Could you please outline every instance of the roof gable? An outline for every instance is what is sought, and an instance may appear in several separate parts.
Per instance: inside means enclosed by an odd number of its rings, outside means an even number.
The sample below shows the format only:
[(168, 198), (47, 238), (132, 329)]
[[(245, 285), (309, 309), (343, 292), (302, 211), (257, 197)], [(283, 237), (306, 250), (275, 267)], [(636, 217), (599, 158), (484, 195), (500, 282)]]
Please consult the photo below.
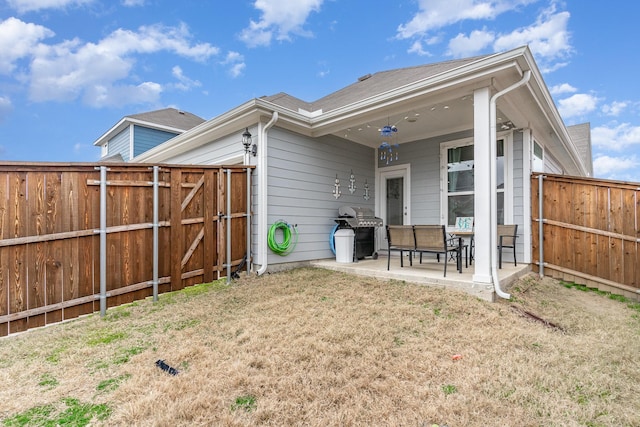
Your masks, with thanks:
[(204, 122), (205, 120), (191, 113), (173, 108), (164, 109), (147, 112), (126, 116), (125, 118), (133, 119), (152, 124), (160, 125), (185, 131), (190, 129)]
[(585, 123), (565, 127), (571, 139), (575, 145), (578, 152), (588, 169), (589, 175), (593, 176), (593, 166), (591, 144), (591, 140), (590, 123)]
[(205, 119), (188, 112), (175, 109), (176, 108), (167, 108), (158, 110), (125, 116), (117, 123), (94, 142), (93, 145), (98, 146), (104, 145), (113, 137), (132, 124), (152, 129), (155, 129), (179, 134), (189, 130), (205, 122)]
[(293, 111), (305, 110), (312, 113), (318, 111), (326, 112), (405, 86), (423, 80), (468, 64), (489, 56), (488, 55), (435, 63), (378, 72), (360, 77), (358, 81), (313, 102), (306, 102), (283, 92), (271, 96), (263, 97), (265, 100)]

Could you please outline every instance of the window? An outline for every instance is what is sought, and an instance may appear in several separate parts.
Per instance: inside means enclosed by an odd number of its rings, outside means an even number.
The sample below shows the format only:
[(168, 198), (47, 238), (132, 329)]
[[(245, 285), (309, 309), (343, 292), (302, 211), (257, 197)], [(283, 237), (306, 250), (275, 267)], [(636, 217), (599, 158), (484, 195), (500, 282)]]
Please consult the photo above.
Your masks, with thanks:
[[(456, 145), (447, 148), (447, 191), (446, 200), (447, 226), (454, 226), (457, 217), (474, 217), (474, 145)], [(498, 224), (504, 224), (504, 217), (505, 166), (504, 147), (504, 140), (500, 139), (497, 143), (497, 190)]]
[(533, 156), (532, 171), (537, 172), (544, 172), (544, 153), (543, 149), (541, 145), (534, 141), (533, 146)]

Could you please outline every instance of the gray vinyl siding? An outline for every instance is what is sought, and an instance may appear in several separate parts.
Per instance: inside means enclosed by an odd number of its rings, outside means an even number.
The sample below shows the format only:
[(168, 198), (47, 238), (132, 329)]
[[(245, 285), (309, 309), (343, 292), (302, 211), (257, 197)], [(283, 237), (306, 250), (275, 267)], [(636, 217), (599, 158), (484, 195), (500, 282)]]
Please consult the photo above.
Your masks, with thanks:
[[(229, 164), (228, 159), (234, 157), (242, 157), (244, 150), (241, 143), (240, 137), (240, 133), (228, 136), (201, 146), (189, 151), (180, 154), (167, 160), (168, 163), (185, 164), (198, 164), (202, 165)], [(250, 132), (257, 136), (257, 129), (250, 129)]]
[(176, 136), (178, 134), (155, 129), (152, 129), (135, 125), (134, 125), (134, 157), (139, 155), (160, 144)]
[(107, 156), (114, 156), (112, 155), (120, 154), (125, 162), (128, 162), (130, 159), (130, 127), (128, 127), (122, 131), (108, 141), (108, 152)]
[[(268, 133), (268, 225), (282, 219), (290, 224), (297, 224), (298, 242), (294, 251), (284, 258), (269, 251), (268, 264), (303, 261), (334, 257), (330, 247), (329, 238), (334, 227), (339, 207), (345, 205), (374, 208), (375, 181), (374, 170), (375, 149), (349, 142), (337, 137), (328, 136), (315, 139), (302, 136), (274, 127)], [(357, 190), (352, 194), (348, 191), (349, 179), (352, 170), (355, 177)], [(340, 182), (341, 197), (336, 199), (333, 194), (336, 174)], [(365, 179), (367, 181), (371, 198), (367, 201), (363, 199)]]
[[(512, 163), (513, 167), (513, 222), (518, 225), (518, 236), (516, 250), (517, 260), (524, 261), (524, 240), (523, 238), (525, 218), (528, 220), (530, 213), (524, 211), (524, 179), (530, 179), (524, 176), (524, 171), (523, 132), (513, 132), (513, 152), (512, 150), (513, 159)], [(511, 260), (512, 256), (512, 251), (506, 250), (503, 255), (503, 260)]]

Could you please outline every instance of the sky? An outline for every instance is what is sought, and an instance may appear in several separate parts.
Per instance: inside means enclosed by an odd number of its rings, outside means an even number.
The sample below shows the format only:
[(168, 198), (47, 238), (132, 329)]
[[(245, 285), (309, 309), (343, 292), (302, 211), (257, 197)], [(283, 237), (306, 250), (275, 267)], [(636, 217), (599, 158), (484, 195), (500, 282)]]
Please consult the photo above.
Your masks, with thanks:
[(580, 0), (230, 0), (0, 0), (0, 160), (23, 161), (90, 162), (100, 159), (100, 149), (92, 144), (124, 116), (169, 107), (181, 109), (209, 120), (256, 97), (284, 92), (309, 102), (354, 83), (363, 74), (510, 50), (528, 44), (566, 125), (590, 122), (592, 133), (594, 177), (640, 182), (640, 57), (638, 53), (640, 2), (623, 0), (600, 2)]

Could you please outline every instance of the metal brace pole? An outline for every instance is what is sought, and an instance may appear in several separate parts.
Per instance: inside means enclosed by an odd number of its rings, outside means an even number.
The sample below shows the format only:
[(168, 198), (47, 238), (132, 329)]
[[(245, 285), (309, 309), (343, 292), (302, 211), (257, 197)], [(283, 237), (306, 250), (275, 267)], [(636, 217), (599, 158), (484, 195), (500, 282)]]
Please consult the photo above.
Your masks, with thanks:
[(247, 236), (246, 243), (246, 267), (247, 275), (249, 275), (251, 270), (251, 219), (252, 221), (251, 212), (251, 169), (247, 167), (245, 170), (247, 175), (247, 198), (246, 202), (247, 206), (247, 217), (246, 232)]
[(159, 281), (158, 266), (159, 240), (158, 236), (159, 220), (159, 215), (158, 211), (159, 207), (159, 197), (158, 193), (159, 181), (159, 166), (153, 166), (153, 280), (153, 300), (154, 302), (158, 301), (158, 285)]
[(226, 249), (227, 271), (227, 283), (231, 283), (231, 262), (232, 264), (231, 255), (231, 169), (226, 170), (227, 175), (226, 196)]
[(544, 246), (543, 223), (543, 174), (539, 175), (538, 174), (539, 195), (539, 277), (542, 278), (544, 277)]
[(107, 194), (107, 166), (100, 166), (100, 314), (102, 318), (106, 315), (107, 301), (106, 292), (106, 273), (107, 267), (106, 262), (107, 258), (106, 254), (107, 248), (107, 244), (106, 239), (107, 235), (106, 231), (107, 225), (107, 210), (106, 206)]

